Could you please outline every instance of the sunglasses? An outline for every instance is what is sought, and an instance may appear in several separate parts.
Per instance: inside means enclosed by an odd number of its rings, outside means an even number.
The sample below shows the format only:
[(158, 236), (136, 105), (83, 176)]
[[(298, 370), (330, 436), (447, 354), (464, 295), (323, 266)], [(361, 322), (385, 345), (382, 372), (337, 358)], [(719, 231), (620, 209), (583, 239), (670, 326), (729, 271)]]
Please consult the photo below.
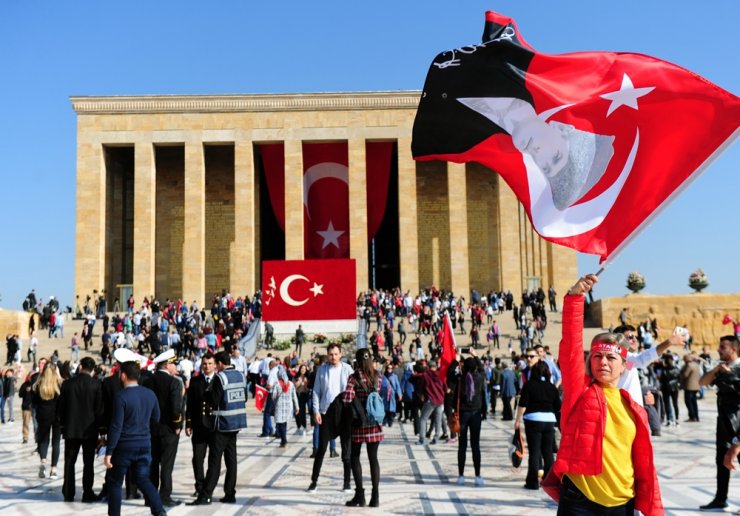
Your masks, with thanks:
[(534, 358), (538, 358), (538, 355), (526, 355), (527, 358), (530, 359)]
[(625, 335), (625, 338), (629, 340), (637, 340), (637, 336), (635, 335)]

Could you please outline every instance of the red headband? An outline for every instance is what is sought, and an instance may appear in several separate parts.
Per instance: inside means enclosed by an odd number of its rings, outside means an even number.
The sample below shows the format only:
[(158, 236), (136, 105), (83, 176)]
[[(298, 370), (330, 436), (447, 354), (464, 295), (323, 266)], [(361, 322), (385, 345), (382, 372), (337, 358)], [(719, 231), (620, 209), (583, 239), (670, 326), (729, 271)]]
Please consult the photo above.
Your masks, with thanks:
[(596, 352), (601, 352), (614, 353), (620, 355), (623, 359), (627, 360), (627, 348), (621, 345), (616, 343), (604, 342), (597, 341), (592, 343), (591, 348), (591, 353)]

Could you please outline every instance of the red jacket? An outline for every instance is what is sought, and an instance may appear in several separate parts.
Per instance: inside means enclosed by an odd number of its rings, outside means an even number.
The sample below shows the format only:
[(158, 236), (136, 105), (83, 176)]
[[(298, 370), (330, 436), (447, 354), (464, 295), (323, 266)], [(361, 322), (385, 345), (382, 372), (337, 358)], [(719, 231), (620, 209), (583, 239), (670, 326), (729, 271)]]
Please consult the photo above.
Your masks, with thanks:
[[(552, 473), (559, 478), (568, 473), (590, 475), (598, 475), (603, 471), (602, 450), (606, 420), (606, 403), (602, 389), (586, 374), (583, 343), (583, 296), (566, 296), (564, 301), (562, 336), (559, 351), (559, 364), (562, 372), (563, 400), (561, 412), (561, 424), (562, 438)], [(621, 396), (628, 401), (636, 422), (636, 434), (632, 450), (632, 458), (635, 481), (635, 507), (647, 516), (661, 516), (664, 511), (654, 462), (647, 415), (644, 409), (632, 400), (626, 390), (620, 390)], [(558, 502), (560, 492), (556, 490), (545, 489)]]

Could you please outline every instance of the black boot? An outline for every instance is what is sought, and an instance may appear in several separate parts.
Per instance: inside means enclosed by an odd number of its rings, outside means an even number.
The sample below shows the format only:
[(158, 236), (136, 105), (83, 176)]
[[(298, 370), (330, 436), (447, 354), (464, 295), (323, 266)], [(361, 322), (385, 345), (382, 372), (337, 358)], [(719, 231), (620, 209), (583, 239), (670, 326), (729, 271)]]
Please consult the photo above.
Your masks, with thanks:
[(370, 507), (379, 507), (379, 495), (378, 488), (374, 488), (373, 487), (370, 501), (368, 505)]
[(345, 505), (349, 507), (365, 507), (366, 503), (364, 495), (364, 489), (355, 489), (355, 496), (351, 500), (347, 501)]

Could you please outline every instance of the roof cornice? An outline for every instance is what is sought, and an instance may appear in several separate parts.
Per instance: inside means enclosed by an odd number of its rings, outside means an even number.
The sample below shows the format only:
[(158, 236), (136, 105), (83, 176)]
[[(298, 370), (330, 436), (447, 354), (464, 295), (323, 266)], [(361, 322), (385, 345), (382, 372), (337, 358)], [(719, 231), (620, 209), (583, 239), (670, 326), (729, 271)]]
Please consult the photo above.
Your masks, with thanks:
[(73, 108), (78, 115), (91, 114), (145, 114), (168, 113), (211, 113), (244, 112), (318, 111), (396, 109), (417, 109), (421, 91), (395, 91), (390, 92), (316, 93), (284, 94), (199, 95), (159, 95), (137, 96), (74, 96), (70, 97)]

